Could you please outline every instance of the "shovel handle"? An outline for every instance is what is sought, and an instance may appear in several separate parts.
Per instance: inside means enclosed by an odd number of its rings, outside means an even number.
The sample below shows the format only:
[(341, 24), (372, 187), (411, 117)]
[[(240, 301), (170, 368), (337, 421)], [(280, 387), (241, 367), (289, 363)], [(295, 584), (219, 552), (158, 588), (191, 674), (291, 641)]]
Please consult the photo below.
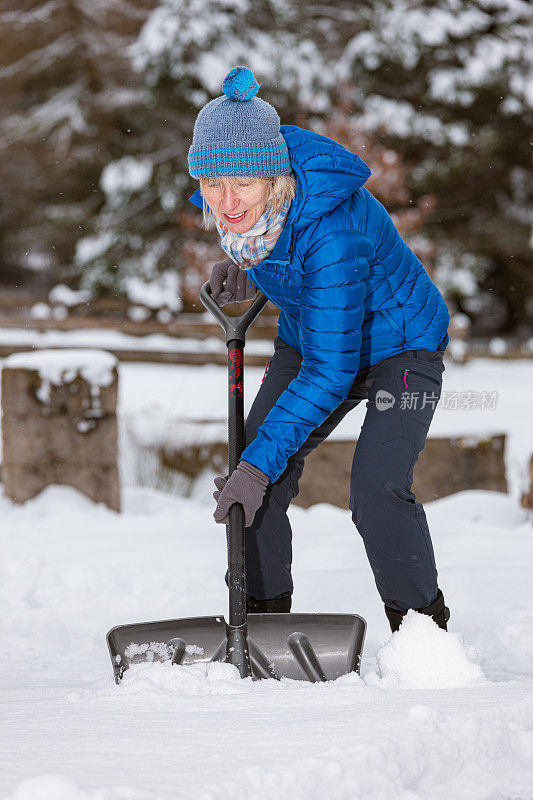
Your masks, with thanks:
[[(241, 316), (231, 317), (225, 313), (212, 296), (210, 282), (205, 282), (200, 291), (200, 299), (204, 306), (221, 325), (225, 333), (228, 352), (228, 474), (232, 473), (237, 465), (244, 447), (244, 390), (243, 353), (247, 329), (254, 321), (267, 303), (267, 297), (260, 292), (251, 304)], [(241, 677), (250, 676), (251, 672), (246, 633), (245, 554), (245, 537), (244, 512), (241, 504), (234, 503), (229, 510), (229, 524), (227, 528), (228, 559), (229, 609), (229, 623), (227, 627), (227, 660), (239, 669)]]
[(209, 280), (201, 286), (200, 294), (200, 298), (203, 305), (212, 315), (222, 327), (226, 335), (226, 344), (232, 340), (236, 340), (244, 342), (247, 329), (257, 318), (268, 301), (267, 297), (259, 291), (256, 297), (251, 304), (241, 316), (232, 317), (225, 313), (212, 296)]
[[(227, 530), (228, 554), (229, 612), (229, 624), (231, 628), (244, 626), (246, 621), (245, 576), (245, 538), (244, 511), (241, 504), (235, 503), (229, 508), (229, 524)], [(244, 341), (233, 338), (227, 341), (228, 351), (228, 474), (231, 475), (236, 468), (245, 445), (244, 408), (244, 386), (243, 359)], [(238, 644), (242, 640), (238, 637), (237, 644), (232, 644), (237, 657), (242, 661), (242, 654), (238, 653)]]

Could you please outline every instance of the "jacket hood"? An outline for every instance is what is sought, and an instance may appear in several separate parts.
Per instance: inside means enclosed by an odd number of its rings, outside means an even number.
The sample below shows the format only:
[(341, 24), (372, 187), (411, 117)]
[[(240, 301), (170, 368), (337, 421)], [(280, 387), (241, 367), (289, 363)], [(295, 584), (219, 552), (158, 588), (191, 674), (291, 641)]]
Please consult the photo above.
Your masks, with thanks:
[[(297, 193), (289, 212), (294, 228), (300, 229), (331, 211), (360, 188), (370, 177), (371, 171), (361, 158), (333, 140), (320, 134), (293, 125), (281, 125), (281, 132), (287, 144), (291, 165), (297, 180)], [(203, 207), (201, 193), (199, 189), (191, 196), (190, 201), (199, 207)]]
[(320, 134), (294, 126), (283, 125), (281, 131), (287, 143), (291, 165), (297, 178), (298, 188), (294, 203), (295, 207), (295, 228), (299, 229), (327, 214), (362, 187), (370, 176), (371, 171), (361, 158), (333, 140)]

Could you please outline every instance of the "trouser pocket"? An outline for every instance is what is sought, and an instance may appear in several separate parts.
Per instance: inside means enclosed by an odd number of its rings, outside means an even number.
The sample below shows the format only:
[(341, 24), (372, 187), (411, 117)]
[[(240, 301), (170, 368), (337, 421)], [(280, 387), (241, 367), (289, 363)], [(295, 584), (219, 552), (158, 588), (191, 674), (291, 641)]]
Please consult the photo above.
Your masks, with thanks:
[(441, 395), (443, 366), (442, 361), (418, 359), (399, 359), (395, 369), (395, 384), (398, 397), (398, 413), (402, 435), (412, 443), (418, 452), (423, 449), (429, 428)]
[(440, 387), (442, 382), (433, 377), (412, 369), (407, 369), (404, 372), (405, 379), (404, 377), (405, 383), (408, 375), (415, 375), (420, 378), (423, 378), (432, 382), (436, 385)]

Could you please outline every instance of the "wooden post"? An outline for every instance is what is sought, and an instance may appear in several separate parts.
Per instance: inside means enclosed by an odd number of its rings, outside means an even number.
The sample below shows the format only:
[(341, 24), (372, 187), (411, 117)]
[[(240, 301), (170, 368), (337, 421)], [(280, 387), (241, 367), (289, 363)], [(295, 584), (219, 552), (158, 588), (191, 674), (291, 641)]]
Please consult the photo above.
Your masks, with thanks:
[(529, 486), (527, 490), (522, 494), (521, 499), (521, 504), (524, 508), (529, 510), (533, 510), (533, 455), (532, 455), (529, 462)]
[(49, 350), (11, 355), (5, 360), (2, 371), (2, 423), (3, 457), (2, 474), (6, 496), (22, 504), (49, 485), (60, 484), (72, 486), (96, 502), (102, 502), (115, 511), (120, 511), (120, 493), (118, 463), (118, 437), (116, 411), (118, 386), (117, 359), (105, 351), (85, 350)]

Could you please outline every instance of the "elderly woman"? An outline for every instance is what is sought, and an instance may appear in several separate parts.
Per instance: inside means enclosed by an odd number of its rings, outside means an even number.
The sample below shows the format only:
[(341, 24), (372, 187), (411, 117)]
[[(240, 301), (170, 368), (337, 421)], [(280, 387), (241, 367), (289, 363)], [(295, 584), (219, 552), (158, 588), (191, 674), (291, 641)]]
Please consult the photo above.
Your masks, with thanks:
[(215, 521), (227, 523), (229, 507), (236, 501), (244, 506), (246, 533), (246, 581), (249, 612), (289, 612), (293, 587), (291, 572), (291, 529), (286, 511), (297, 492), (305, 457), (326, 438), (350, 410), (366, 399), (367, 411), (355, 452), (351, 474), (350, 506), (353, 522), (362, 537), (391, 629), (396, 631), (409, 608), (430, 616), (444, 630), (450, 614), (438, 585), (434, 554), (424, 510), (411, 491), (413, 469), (426, 437), (440, 395), (449, 316), (443, 298), (414, 253), (401, 238), (384, 206), (363, 186), (371, 172), (358, 156), (329, 138), (292, 125), (281, 125), (276, 109), (256, 96), (259, 87), (250, 69), (235, 66), (224, 79), (223, 95), (206, 104), (198, 114), (189, 155), (189, 172), (201, 185), (191, 199), (213, 218), (228, 259), (213, 266), (210, 283), (213, 295), (219, 304), (251, 298), (258, 287), (280, 310), (274, 353), (246, 422), (246, 446), (239, 465), (228, 480), (217, 478)]

